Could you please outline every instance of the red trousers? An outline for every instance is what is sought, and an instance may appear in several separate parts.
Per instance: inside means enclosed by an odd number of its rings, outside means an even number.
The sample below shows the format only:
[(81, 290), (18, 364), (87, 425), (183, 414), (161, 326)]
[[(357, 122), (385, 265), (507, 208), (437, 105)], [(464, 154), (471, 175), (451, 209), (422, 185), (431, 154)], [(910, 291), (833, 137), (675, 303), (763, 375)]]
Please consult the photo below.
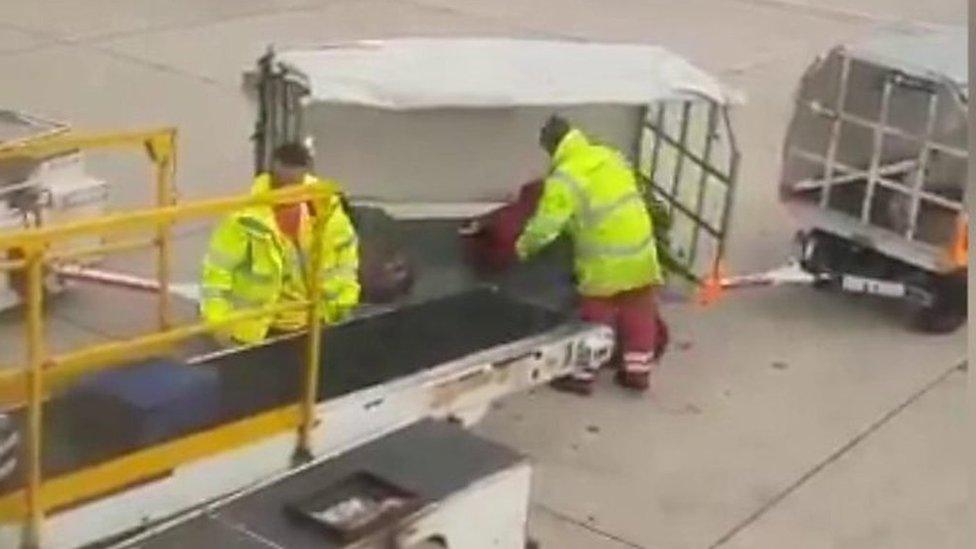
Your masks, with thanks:
[(654, 365), (663, 353), (668, 341), (668, 333), (667, 326), (660, 317), (656, 302), (655, 291), (653, 285), (638, 289), (624, 292), (608, 297), (583, 297), (580, 314), (583, 320), (608, 326), (614, 329), (617, 337), (618, 349), (624, 372), (637, 375), (649, 375)]

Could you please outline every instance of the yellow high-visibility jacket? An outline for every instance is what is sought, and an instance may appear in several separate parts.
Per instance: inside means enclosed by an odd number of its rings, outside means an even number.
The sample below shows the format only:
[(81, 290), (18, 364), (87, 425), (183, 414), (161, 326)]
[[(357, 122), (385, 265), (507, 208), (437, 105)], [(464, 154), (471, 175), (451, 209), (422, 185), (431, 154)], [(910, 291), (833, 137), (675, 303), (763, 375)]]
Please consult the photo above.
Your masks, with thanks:
[(562, 139), (553, 156), (552, 167), (535, 213), (527, 223), (516, 244), (517, 253), (523, 260), (536, 253), (554, 240), (565, 230), (573, 239), (575, 269), (579, 291), (584, 296), (604, 297), (662, 282), (662, 273), (658, 258), (651, 219), (644, 199), (639, 192), (633, 169), (620, 152), (590, 143), (581, 131), (573, 129)]
[[(307, 297), (305, 271), (309, 266), (314, 221), (308, 207), (304, 205), (297, 244), (279, 229), (271, 206), (250, 207), (234, 213), (223, 219), (212, 234), (209, 249), (203, 261), (201, 313), (205, 320), (212, 322), (220, 321), (236, 310), (272, 305), (289, 300), (299, 300)], [(334, 323), (344, 319), (359, 302), (360, 290), (358, 279), (358, 237), (336, 193), (331, 198), (332, 204), (322, 210), (332, 212), (325, 224), (321, 252), (322, 261), (319, 280), (324, 323)], [(263, 341), (271, 327), (289, 331), (303, 329), (307, 321), (306, 310), (295, 310), (253, 319), (235, 322), (228, 327), (217, 331), (217, 336), (248, 344)], [(270, 190), (270, 175), (262, 174), (255, 179), (251, 194), (260, 194)], [(304, 184), (322, 184), (338, 189), (334, 184), (308, 175)]]

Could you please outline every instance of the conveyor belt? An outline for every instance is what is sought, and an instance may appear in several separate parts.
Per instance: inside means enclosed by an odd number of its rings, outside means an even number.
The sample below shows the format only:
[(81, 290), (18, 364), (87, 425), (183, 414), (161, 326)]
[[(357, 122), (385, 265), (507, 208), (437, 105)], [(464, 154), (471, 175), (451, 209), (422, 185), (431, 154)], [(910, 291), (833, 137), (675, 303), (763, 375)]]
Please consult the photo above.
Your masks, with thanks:
[(406, 428), (284, 479), (253, 493), (135, 544), (142, 549), (182, 547), (238, 547), (251, 548), (286, 547), (290, 549), (327, 549), (338, 547), (336, 543), (313, 528), (295, 522), (282, 511), (286, 503), (306, 496), (314, 490), (326, 487), (348, 475), (365, 471), (408, 489), (425, 501), (438, 502), (482, 479), (524, 460), (522, 456), (509, 449), (470, 434), (451, 424), (427, 420)]
[(416, 282), (410, 297), (415, 301), (425, 301), (437, 296), (471, 290), (479, 285), (488, 284), (499, 287), (507, 294), (530, 303), (571, 314), (578, 303), (572, 276), (572, 246), (568, 239), (561, 238), (548, 247), (530, 261), (516, 264), (504, 272), (491, 274), (476, 274), (468, 265), (463, 242), (458, 236), (457, 230), (462, 222), (455, 220), (413, 220), (398, 222), (407, 252), (417, 267)]
[[(325, 334), (322, 372), (319, 390), (319, 399), (330, 399), (449, 362), (480, 351), (543, 333), (563, 323), (564, 315), (511, 299), (490, 290), (480, 289), (408, 307), (378, 316), (359, 320), (331, 329)], [(302, 338), (295, 338), (241, 351), (209, 361), (193, 367), (218, 369), (221, 382), (221, 405), (216, 416), (202, 421), (195, 430), (256, 414), (297, 400), (302, 372)], [(77, 418), (89, 415), (69, 398), (54, 398), (45, 405), (45, 475), (49, 476), (80, 469), (133, 451), (139, 448), (117, 434), (130, 431), (125, 424), (130, 418), (123, 413), (100, 421), (80, 423)], [(15, 474), (0, 490), (4, 494), (23, 484), (23, 474)]]

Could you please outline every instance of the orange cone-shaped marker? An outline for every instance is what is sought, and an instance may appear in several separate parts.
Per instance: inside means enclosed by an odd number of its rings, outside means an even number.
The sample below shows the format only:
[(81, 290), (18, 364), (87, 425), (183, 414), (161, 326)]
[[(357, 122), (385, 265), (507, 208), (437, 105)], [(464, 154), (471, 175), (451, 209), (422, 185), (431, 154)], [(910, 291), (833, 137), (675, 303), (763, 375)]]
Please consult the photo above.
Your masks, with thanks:
[(721, 297), (723, 293), (723, 289), (722, 282), (725, 276), (725, 269), (723, 264), (719, 263), (714, 270), (712, 274), (702, 284), (698, 292), (697, 301), (701, 306), (708, 306), (717, 302)]

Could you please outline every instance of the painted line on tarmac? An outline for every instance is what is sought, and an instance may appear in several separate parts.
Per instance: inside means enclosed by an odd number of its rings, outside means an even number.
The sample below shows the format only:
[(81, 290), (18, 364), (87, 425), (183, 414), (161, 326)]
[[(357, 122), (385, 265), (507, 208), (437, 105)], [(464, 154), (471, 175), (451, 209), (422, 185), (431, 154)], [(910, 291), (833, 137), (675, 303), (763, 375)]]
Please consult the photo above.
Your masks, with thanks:
[[(873, 24), (889, 24), (902, 22), (906, 19), (864, 11), (818, 5), (814, 2), (799, 0), (734, 0), (740, 4), (760, 6), (767, 6), (780, 9), (784, 11), (799, 12), (818, 17), (845, 22), (857, 22)], [(911, 20), (914, 25), (930, 28), (940, 28), (939, 24), (927, 21)]]
[(572, 524), (599, 536), (633, 549), (647, 549), (646, 547), (599, 528), (588, 522), (582, 521), (544, 504), (536, 502), (532, 504), (535, 508), (548, 514), (559, 520)]
[(950, 368), (928, 383), (911, 395), (907, 399), (873, 423), (863, 431), (829, 455), (825, 459), (808, 471), (748, 517), (736, 525), (708, 548), (715, 549), (727, 543), (742, 531), (756, 522), (770, 510), (776, 506), (827, 467), (840, 459), (918, 400), (955, 373), (967, 371), (968, 361), (963, 362)]

